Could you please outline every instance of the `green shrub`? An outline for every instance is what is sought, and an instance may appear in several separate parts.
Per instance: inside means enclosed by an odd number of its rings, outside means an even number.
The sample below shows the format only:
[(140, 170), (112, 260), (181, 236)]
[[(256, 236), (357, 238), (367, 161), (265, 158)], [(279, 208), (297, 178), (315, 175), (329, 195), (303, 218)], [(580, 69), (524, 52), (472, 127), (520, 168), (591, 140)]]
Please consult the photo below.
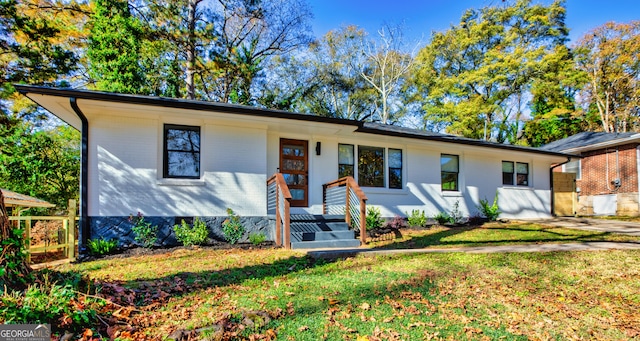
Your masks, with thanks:
[(434, 220), (440, 225), (443, 225), (447, 223), (454, 223), (454, 221), (452, 217), (446, 212), (440, 212), (434, 216)]
[(500, 214), (499, 208), (497, 202), (498, 196), (496, 192), (496, 195), (492, 204), (490, 206), (487, 199), (481, 199), (478, 208), (481, 211), (482, 215), (490, 221), (496, 221)]
[(54, 331), (80, 331), (89, 326), (96, 324), (96, 311), (89, 307), (88, 300), (80, 301), (72, 286), (43, 283), (30, 285), (24, 292), (16, 291), (11, 291), (0, 296), (0, 315), (5, 323), (52, 323)]
[(463, 221), (462, 213), (459, 209), (459, 201), (456, 201), (453, 206), (450, 212), (440, 212), (433, 218), (439, 223), (437, 224), (443, 225), (447, 223), (451, 224), (455, 224), (459, 223)]
[(382, 220), (380, 209), (376, 207), (372, 206), (370, 206), (367, 210), (366, 223), (366, 227), (369, 231), (370, 230), (381, 227), (384, 222), (383, 218)]
[(102, 238), (98, 239), (88, 240), (87, 246), (90, 254), (100, 256), (109, 254), (113, 252), (117, 249), (118, 244), (118, 240), (112, 239), (106, 240)]
[(207, 239), (209, 231), (207, 226), (205, 222), (201, 221), (197, 216), (194, 220), (192, 227), (183, 220), (181, 221), (181, 225), (174, 225), (173, 229), (177, 239), (180, 242), (185, 246), (200, 245), (204, 244)]
[(242, 224), (241, 224), (239, 216), (235, 214), (233, 210), (227, 207), (228, 218), (222, 223), (222, 228), (225, 239), (231, 244), (237, 243), (244, 234), (245, 230)]
[(27, 254), (25, 246), (24, 231), (23, 229), (10, 228), (10, 233), (8, 237), (4, 237), (2, 241), (2, 254), (0, 257), (0, 293), (4, 292), (5, 288), (23, 289), (35, 280), (32, 271), (27, 265)]
[(252, 244), (257, 245), (261, 244), (262, 243), (266, 240), (266, 235), (262, 233), (250, 233), (249, 236), (249, 240)]
[(412, 210), (410, 215), (407, 212), (407, 219), (409, 226), (412, 226), (423, 227), (427, 225), (427, 217), (424, 211), (416, 210)]
[(158, 227), (148, 222), (146, 222), (142, 214), (143, 213), (138, 212), (137, 216), (130, 215), (129, 219), (134, 225), (132, 228), (135, 237), (135, 241), (139, 243), (143, 246), (147, 248), (151, 248), (157, 242), (157, 237)]

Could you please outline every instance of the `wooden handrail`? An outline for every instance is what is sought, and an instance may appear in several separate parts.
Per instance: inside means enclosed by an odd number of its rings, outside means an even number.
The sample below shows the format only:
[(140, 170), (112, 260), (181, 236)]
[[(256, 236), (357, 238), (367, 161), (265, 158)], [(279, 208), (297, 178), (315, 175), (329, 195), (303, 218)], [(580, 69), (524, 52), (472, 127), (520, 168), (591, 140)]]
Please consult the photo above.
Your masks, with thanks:
[[(290, 236), (290, 202), (292, 197), (283, 175), (280, 173), (276, 173), (267, 180), (267, 187), (274, 183), (276, 187), (275, 200), (276, 222), (276, 245), (283, 245), (287, 249), (291, 249)], [(284, 200), (284, 206), (283, 210), (284, 218), (281, 214), (279, 204), (280, 206), (280, 196), (281, 194)], [(282, 233), (282, 225), (284, 225), (284, 233)]]
[(323, 185), (323, 214), (327, 213), (326, 197), (327, 189), (337, 187), (346, 186), (345, 209), (345, 220), (348, 225), (351, 226), (351, 219), (352, 221), (350, 206), (350, 200), (349, 196), (352, 189), (356, 195), (360, 205), (359, 209), (360, 217), (360, 238), (362, 243), (366, 244), (366, 203), (368, 199), (353, 177), (347, 176), (327, 183)]

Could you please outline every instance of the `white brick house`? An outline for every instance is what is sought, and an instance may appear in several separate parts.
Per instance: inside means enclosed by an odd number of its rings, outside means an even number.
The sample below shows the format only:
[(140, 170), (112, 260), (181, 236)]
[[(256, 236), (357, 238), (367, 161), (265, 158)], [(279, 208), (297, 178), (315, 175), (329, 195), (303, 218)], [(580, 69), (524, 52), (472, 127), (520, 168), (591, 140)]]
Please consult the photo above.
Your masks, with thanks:
[[(284, 173), (292, 195), (291, 214), (321, 214), (323, 210), (323, 185), (345, 175), (353, 176), (368, 198), (367, 205), (377, 206), (385, 217), (402, 216), (413, 209), (422, 210), (432, 216), (442, 211), (449, 211), (456, 202), (465, 216), (476, 214), (480, 198), (492, 200), (497, 192), (502, 216), (509, 218), (538, 218), (551, 216), (550, 166), (569, 160), (570, 154), (499, 144), (392, 126), (217, 103), (31, 86), (16, 86), (20, 92), (83, 133), (83, 147), (81, 208), (82, 242), (108, 229), (124, 234), (123, 230), (112, 229), (112, 225), (139, 211), (149, 218), (163, 219), (170, 225), (179, 217), (225, 217), (227, 208), (231, 208), (241, 216), (257, 220), (268, 217), (266, 180), (275, 173)], [(273, 225), (267, 233), (273, 238)]]

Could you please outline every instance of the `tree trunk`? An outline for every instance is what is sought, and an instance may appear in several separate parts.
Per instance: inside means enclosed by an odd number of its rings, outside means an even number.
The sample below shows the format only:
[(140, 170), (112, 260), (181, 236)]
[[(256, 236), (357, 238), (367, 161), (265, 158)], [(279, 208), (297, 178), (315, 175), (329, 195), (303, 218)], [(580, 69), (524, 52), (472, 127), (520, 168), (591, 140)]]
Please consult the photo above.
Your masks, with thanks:
[(186, 87), (187, 99), (195, 99), (195, 75), (196, 53), (196, 40), (195, 33), (197, 4), (201, 1), (197, 0), (189, 0), (188, 15), (188, 35), (186, 57)]

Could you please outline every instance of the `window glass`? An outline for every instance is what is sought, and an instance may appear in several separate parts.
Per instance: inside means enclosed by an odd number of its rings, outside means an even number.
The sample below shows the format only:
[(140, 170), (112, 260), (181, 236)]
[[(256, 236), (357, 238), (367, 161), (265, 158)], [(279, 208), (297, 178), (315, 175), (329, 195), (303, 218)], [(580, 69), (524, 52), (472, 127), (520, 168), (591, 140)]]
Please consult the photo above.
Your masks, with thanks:
[(164, 177), (169, 178), (199, 178), (200, 174), (200, 127), (172, 125), (164, 125), (164, 148), (165, 152), (163, 172)]
[(503, 185), (514, 185), (514, 162), (504, 161), (502, 163), (502, 169)]
[(402, 189), (402, 150), (398, 149), (388, 149), (389, 182), (389, 188)]
[(384, 148), (378, 147), (362, 146), (358, 146), (358, 182), (360, 186), (367, 187), (385, 187), (384, 160)]
[(459, 158), (457, 155), (441, 154), (441, 189), (444, 191), (458, 191), (459, 189), (458, 185), (459, 165)]
[(529, 184), (528, 180), (529, 176), (529, 167), (528, 163), (516, 163), (516, 167), (517, 185), (520, 186), (528, 186)]
[(339, 144), (339, 163), (338, 168), (339, 178), (350, 176), (354, 176), (354, 146), (346, 144)]

